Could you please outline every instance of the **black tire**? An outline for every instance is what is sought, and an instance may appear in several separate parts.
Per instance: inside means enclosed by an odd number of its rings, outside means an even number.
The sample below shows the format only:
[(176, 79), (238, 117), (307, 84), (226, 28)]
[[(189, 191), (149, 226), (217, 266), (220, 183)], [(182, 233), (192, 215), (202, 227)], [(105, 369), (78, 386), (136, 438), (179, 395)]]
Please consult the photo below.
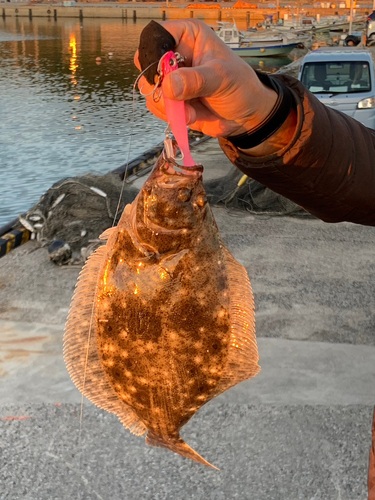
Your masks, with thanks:
[(345, 38), (344, 45), (345, 46), (356, 46), (360, 43), (360, 39), (357, 37), (353, 35), (349, 35)]

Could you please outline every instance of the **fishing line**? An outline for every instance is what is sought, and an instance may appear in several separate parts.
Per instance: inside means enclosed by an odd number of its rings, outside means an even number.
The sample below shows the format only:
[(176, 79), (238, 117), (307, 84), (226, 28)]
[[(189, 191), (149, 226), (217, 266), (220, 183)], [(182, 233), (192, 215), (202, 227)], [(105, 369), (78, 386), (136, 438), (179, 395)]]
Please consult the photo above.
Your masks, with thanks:
[[(159, 63), (159, 61), (155, 61), (139, 74), (134, 82), (132, 89), (132, 114), (129, 139), (129, 143), (127, 157), (126, 166), (122, 183), (118, 202), (112, 225), (114, 227), (120, 207), (125, 184), (129, 183), (126, 181), (131, 151), (133, 134), (135, 121), (134, 121), (136, 98), (136, 87), (140, 79), (145, 72), (154, 65)], [(84, 371), (82, 384), (80, 416), (79, 426), (78, 447), (80, 450), (81, 446), (83, 411), (84, 395), (89, 355), (89, 350), (91, 338), (94, 317), (95, 303), (95, 297), (94, 297), (91, 310), (90, 320), (86, 351), (84, 362)], [(160, 80), (159, 79), (150, 95), (154, 93), (160, 84)], [(79, 469), (81, 466), (82, 452), (80, 453), (79, 462)]]
[[(129, 161), (131, 152), (132, 140), (135, 122), (134, 119), (135, 114), (136, 94), (136, 87), (140, 79), (146, 71), (156, 64), (159, 64), (160, 61), (156, 61), (152, 63), (139, 74), (134, 82), (132, 90), (132, 116), (130, 129), (129, 144), (126, 165), (123, 179), (120, 193), (118, 203), (116, 209), (115, 215), (112, 223), (112, 227), (116, 226), (115, 225), (116, 219), (119, 211), (124, 189), (125, 184), (129, 183), (126, 181), (129, 164)], [(140, 91), (141, 95), (146, 97), (155, 93), (156, 89), (160, 84), (159, 79), (151, 93), (146, 95), (141, 92), (142, 88)]]
[[(83, 413), (84, 393), (85, 386), (89, 354), (89, 349), (91, 337), (92, 327), (94, 315), (95, 297), (94, 298), (91, 310), (89, 330), (84, 365), (83, 386), (81, 394), (81, 399), (80, 418), (79, 427), (78, 446), (80, 450), (81, 441)], [(82, 452), (80, 453), (79, 460), (79, 469), (81, 466)]]

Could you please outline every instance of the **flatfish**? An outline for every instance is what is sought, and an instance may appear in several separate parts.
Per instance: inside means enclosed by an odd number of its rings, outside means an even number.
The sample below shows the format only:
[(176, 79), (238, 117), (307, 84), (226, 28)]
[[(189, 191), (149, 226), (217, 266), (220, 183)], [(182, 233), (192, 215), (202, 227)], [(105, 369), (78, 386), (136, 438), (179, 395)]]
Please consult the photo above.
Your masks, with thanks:
[(253, 295), (246, 271), (232, 256), (222, 242), (202, 184), (202, 165), (180, 171), (172, 160), (166, 160), (162, 154), (135, 201), (126, 207), (117, 226), (104, 232), (101, 238), (107, 241), (89, 259), (81, 272), (73, 298), (66, 326), (64, 341), (64, 359), (73, 382), (88, 399), (99, 407), (118, 416), (123, 425), (136, 435), (147, 433), (146, 444), (162, 447), (206, 465), (211, 465), (181, 439), (179, 432), (200, 407), (232, 386), (257, 374), (259, 370), (255, 330)]

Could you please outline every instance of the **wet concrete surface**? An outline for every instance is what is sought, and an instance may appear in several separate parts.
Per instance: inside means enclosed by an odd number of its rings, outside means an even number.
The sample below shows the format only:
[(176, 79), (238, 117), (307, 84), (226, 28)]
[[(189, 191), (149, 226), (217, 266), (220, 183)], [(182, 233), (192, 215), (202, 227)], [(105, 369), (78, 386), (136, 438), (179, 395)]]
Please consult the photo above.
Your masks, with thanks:
[[(374, 228), (343, 224), (329, 225), (314, 219), (262, 217), (223, 208), (213, 209), (223, 239), (234, 256), (247, 268), (253, 287), (256, 303), (261, 372), (257, 377), (232, 389), (202, 408), (182, 433), (190, 445), (222, 470), (215, 472), (165, 451), (145, 446), (144, 439), (131, 436), (114, 417), (85, 403), (80, 431), (80, 395), (70, 381), (62, 360), (63, 326), (80, 268), (59, 268), (48, 261), (48, 252), (31, 241), (0, 259), (0, 499), (50, 500), (55, 499), (191, 499), (347, 499), (366, 499), (366, 479), (373, 407), (375, 400), (374, 269), (375, 263)], [(227, 160), (218, 153), (210, 165), (211, 152), (204, 160), (207, 169)]]
[[(375, 228), (354, 225), (349, 223), (329, 225), (315, 219), (279, 218), (261, 218), (241, 212), (229, 211), (223, 208), (214, 208), (214, 214), (224, 241), (237, 260), (246, 267), (252, 283), (256, 303), (258, 336), (326, 342), (375, 345), (375, 297), (373, 292), (375, 284), (375, 251), (374, 244)], [(0, 261), (0, 319), (61, 325), (65, 321), (80, 267), (57, 267), (49, 262), (46, 249), (36, 249), (35, 243), (31, 242), (10, 253)]]
[[(248, 404), (341, 405), (368, 404), (375, 400), (375, 346), (332, 344), (317, 342), (292, 341), (284, 339), (258, 338), (261, 372), (256, 378), (243, 382), (210, 402), (210, 406), (223, 403), (238, 404), (244, 403)], [(11, 405), (16, 401), (21, 401), (25, 404), (42, 403), (81, 403), (81, 395), (70, 380), (63, 361), (63, 325), (33, 324), (1, 320), (0, 325), (0, 397), (1, 405)]]
[[(344, 344), (337, 345), (320, 342), (306, 342), (281, 339), (258, 338), (258, 344), (262, 370), (256, 378), (243, 382), (210, 402), (210, 406), (221, 403), (242, 404), (252, 404), (339, 405), (368, 404), (375, 400), (375, 346), (356, 346)], [(0, 343), (0, 400), (2, 405), (10, 405), (17, 401), (29, 404), (36, 403), (81, 403), (81, 395), (70, 380), (63, 361), (62, 348), (63, 326), (34, 324), (7, 322), (0, 321), (1, 338)]]

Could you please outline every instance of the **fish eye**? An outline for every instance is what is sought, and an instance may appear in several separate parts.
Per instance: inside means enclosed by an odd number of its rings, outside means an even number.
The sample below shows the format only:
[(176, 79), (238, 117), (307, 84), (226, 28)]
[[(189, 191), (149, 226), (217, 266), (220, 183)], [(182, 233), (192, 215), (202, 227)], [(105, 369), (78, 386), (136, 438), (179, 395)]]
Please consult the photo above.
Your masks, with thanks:
[(181, 188), (178, 192), (178, 199), (183, 202), (186, 202), (190, 200), (192, 193), (193, 192), (189, 189), (185, 188)]
[(150, 196), (152, 191), (152, 187), (149, 185), (144, 185), (143, 188), (144, 191), (147, 196)]
[(203, 207), (204, 207), (207, 202), (207, 199), (206, 194), (201, 194), (197, 196), (196, 202), (198, 206)]

